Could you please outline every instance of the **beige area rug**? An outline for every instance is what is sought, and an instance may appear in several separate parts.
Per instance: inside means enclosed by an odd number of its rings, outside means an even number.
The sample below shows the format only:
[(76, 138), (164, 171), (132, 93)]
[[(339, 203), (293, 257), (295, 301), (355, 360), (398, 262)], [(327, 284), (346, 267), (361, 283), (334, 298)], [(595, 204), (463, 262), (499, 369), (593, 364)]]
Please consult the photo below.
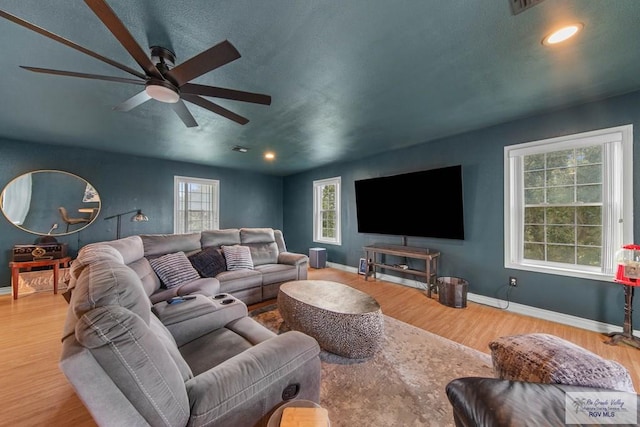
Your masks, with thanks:
[[(18, 288), (18, 292), (19, 296), (26, 295), (38, 292), (53, 292), (53, 272), (52, 268), (47, 270), (31, 271), (24, 271), (19, 273)], [(69, 279), (69, 268), (59, 268), (58, 292), (66, 290), (67, 282)]]
[[(352, 361), (323, 351), (321, 355), (322, 365), (321, 405), (328, 410), (332, 427), (367, 427), (454, 426), (451, 406), (446, 396), (445, 385), (453, 379), (466, 376), (493, 377), (490, 356), (384, 315), (385, 336), (382, 349), (369, 360)], [(282, 333), (289, 329), (274, 306), (252, 311), (251, 316), (276, 333)]]

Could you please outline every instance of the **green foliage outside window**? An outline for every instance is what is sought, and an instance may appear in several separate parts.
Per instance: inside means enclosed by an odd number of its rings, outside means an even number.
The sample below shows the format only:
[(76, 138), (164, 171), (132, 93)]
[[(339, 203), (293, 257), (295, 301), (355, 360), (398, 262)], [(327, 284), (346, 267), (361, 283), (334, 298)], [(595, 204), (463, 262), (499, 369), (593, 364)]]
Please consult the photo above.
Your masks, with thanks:
[(591, 266), (600, 266), (602, 261), (602, 234), (603, 228), (602, 217), (602, 147), (598, 145), (589, 147), (524, 156), (524, 258), (528, 259)]
[(322, 195), (321, 199), (322, 211), (321, 215), (322, 221), (322, 236), (328, 238), (336, 238), (336, 189), (335, 185), (325, 185), (322, 189)]

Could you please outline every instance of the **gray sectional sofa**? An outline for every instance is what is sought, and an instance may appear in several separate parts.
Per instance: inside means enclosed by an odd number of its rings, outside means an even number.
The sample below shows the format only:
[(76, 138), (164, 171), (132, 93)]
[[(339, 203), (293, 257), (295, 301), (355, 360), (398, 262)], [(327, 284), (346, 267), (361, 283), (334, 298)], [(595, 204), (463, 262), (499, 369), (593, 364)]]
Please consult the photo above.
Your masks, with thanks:
[[(81, 249), (71, 268), (69, 307), (62, 340), (61, 369), (99, 425), (112, 426), (265, 426), (270, 415), (284, 402), (293, 398), (319, 401), (320, 385), (320, 349), (315, 339), (296, 331), (276, 335), (248, 317), (246, 304), (226, 291), (237, 290), (251, 301), (269, 294), (279, 279), (296, 277), (306, 261), (298, 256), (285, 252), (283, 244), (263, 241), (276, 232), (252, 230), (207, 234), (207, 242), (242, 242), (253, 247), (257, 271), (263, 276), (259, 282), (252, 273), (244, 283), (239, 275), (216, 278), (195, 278), (178, 287), (163, 289), (150, 261), (159, 253), (188, 250), (197, 242), (195, 235), (175, 236), (136, 236), (110, 242), (90, 244)], [(282, 265), (268, 261), (290, 261)]]
[[(108, 245), (114, 247), (122, 254), (125, 264), (132, 268), (142, 280), (144, 288), (152, 303), (163, 301), (175, 296), (197, 293), (210, 296), (220, 293), (230, 293), (248, 305), (277, 297), (279, 285), (287, 281), (307, 279), (308, 257), (303, 254), (288, 252), (281, 231), (268, 228), (240, 228), (236, 229), (213, 230), (187, 234), (158, 234), (133, 236), (117, 240), (87, 245), (89, 247), (96, 245)], [(253, 265), (251, 269), (223, 270), (211, 277), (197, 277), (168, 289), (149, 262), (165, 255), (182, 252), (190, 258), (198, 255), (205, 250), (222, 252), (222, 247), (238, 245), (249, 248)]]

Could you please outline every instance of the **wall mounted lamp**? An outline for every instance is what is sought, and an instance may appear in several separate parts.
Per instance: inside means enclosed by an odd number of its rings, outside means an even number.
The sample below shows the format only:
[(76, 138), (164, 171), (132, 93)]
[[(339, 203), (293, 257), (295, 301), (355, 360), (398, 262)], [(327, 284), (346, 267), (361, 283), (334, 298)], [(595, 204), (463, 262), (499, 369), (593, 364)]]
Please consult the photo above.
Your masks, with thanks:
[(121, 233), (121, 217), (128, 214), (136, 212), (131, 218), (130, 221), (134, 222), (149, 221), (148, 217), (139, 209), (136, 209), (104, 218), (106, 220), (117, 218), (117, 234), (116, 232), (117, 239), (120, 239)]

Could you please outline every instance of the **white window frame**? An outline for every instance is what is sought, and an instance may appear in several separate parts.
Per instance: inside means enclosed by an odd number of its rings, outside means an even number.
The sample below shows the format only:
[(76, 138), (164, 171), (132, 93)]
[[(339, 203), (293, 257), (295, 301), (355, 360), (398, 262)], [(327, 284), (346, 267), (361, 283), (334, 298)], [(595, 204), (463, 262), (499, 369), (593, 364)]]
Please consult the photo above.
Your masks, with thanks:
[[(612, 281), (615, 274), (615, 253), (625, 244), (634, 243), (633, 224), (633, 124), (615, 127), (508, 146), (504, 147), (504, 225), (505, 267), (509, 268), (597, 280)], [(524, 219), (524, 191), (522, 157), (526, 155), (557, 151), (603, 144), (603, 246), (601, 267), (590, 267), (523, 259)]]
[[(313, 242), (336, 245), (341, 245), (341, 187), (341, 177), (335, 177), (313, 181)], [(322, 212), (321, 207), (322, 189), (329, 185), (334, 185), (336, 188), (335, 200), (336, 204), (335, 210), (336, 212), (335, 216), (336, 220), (335, 225), (335, 238), (324, 237), (322, 231)]]
[[(179, 206), (179, 194), (180, 184), (192, 184), (209, 185), (212, 187), (211, 202), (211, 225), (205, 228), (214, 230), (219, 229), (219, 181), (217, 180), (179, 176), (174, 176), (174, 233), (178, 234), (185, 233), (183, 226), (183, 224), (179, 224), (180, 212), (185, 210), (183, 206)], [(195, 232), (195, 230), (191, 230), (188, 232)]]

